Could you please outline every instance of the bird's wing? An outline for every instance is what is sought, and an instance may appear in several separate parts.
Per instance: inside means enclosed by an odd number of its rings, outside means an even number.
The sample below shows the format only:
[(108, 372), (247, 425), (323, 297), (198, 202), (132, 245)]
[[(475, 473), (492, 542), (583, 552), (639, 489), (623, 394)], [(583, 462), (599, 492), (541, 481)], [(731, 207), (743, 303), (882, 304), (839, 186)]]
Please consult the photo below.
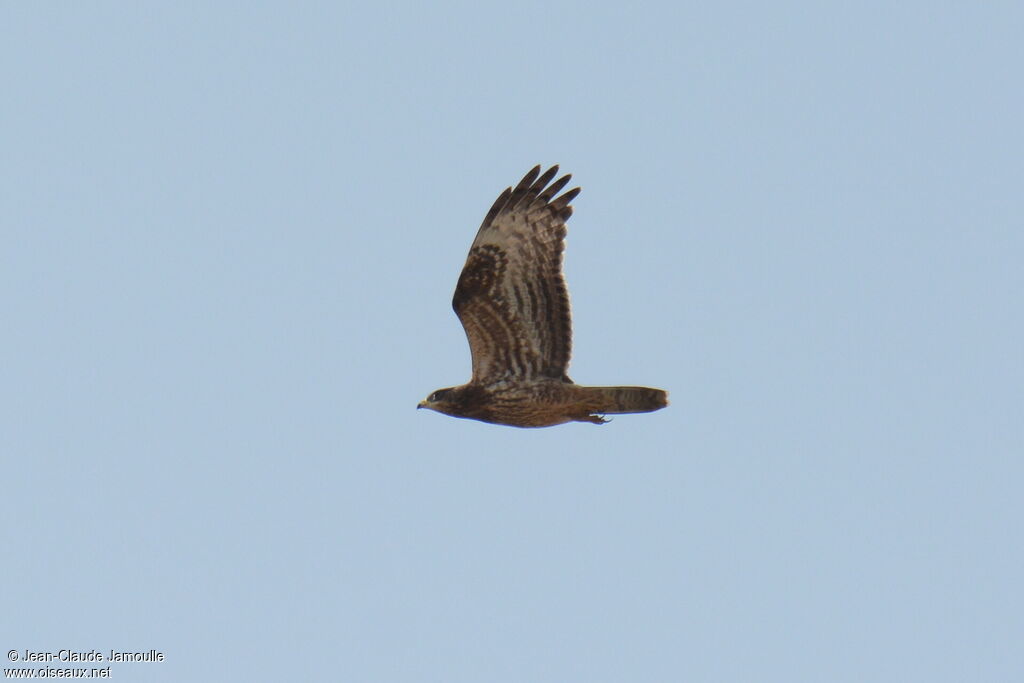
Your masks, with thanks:
[(507, 188), (498, 198), (487, 214), (472, 245), (454, 294), (453, 307), (465, 329), (471, 350), (474, 382), (487, 382), (505, 378), (556, 378), (568, 381), (566, 374), (571, 348), (571, 325), (568, 293), (561, 266), (567, 220), (573, 211), (569, 204), (581, 190), (577, 187), (555, 198), (572, 176), (566, 175), (549, 185), (558, 172), (557, 164), (541, 175), (539, 166), (535, 167), (513, 188)]

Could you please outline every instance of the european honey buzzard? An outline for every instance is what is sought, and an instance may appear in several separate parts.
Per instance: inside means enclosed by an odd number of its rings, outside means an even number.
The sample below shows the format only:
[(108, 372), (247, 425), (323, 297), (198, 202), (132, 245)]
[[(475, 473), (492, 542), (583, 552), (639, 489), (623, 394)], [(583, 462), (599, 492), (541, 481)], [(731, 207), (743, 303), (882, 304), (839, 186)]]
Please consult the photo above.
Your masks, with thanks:
[(580, 192), (578, 187), (556, 197), (572, 176), (566, 175), (549, 185), (559, 170), (557, 164), (541, 175), (539, 166), (533, 167), (515, 187), (504, 190), (487, 213), (471, 247), (453, 297), (453, 307), (466, 331), (472, 355), (472, 379), (465, 385), (437, 390), (417, 406), (449, 415), (517, 427), (547, 427), (573, 421), (604, 423), (604, 414), (650, 412), (667, 406), (667, 394), (663, 390), (641, 387), (588, 387), (575, 384), (566, 374), (570, 357), (571, 329), (568, 293), (561, 266), (567, 220), (573, 212), (569, 204)]

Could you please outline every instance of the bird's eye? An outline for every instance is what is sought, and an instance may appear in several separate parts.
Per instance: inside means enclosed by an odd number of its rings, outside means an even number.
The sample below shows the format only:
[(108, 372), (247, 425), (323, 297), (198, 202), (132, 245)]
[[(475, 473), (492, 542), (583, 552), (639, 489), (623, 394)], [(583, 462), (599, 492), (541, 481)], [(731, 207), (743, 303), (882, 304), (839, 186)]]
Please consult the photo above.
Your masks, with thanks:
[(439, 391), (434, 391), (436, 392), (432, 393), (428, 399), (429, 402), (435, 402), (439, 400), (441, 392)]

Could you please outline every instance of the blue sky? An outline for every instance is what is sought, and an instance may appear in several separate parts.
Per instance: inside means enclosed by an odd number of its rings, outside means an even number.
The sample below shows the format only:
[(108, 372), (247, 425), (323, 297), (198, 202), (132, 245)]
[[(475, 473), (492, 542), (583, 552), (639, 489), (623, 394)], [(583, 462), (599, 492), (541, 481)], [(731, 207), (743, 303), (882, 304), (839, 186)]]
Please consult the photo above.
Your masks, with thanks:
[[(717, 3), (602, 7), (591, 3), (217, 3), (7, 3), (0, 12), (3, 153), (0, 158), (0, 446), (4, 471), (4, 579), (0, 644), (13, 650), (162, 650), (166, 662), (111, 665), (119, 680), (588, 681), (911, 681), (1021, 680), (1024, 629), (1022, 288), (1024, 10), (1016, 3)], [(644, 384), (669, 390), (672, 406), (653, 414), (539, 430), (510, 429), (414, 410), (428, 392), (469, 378), (469, 351), (449, 300), (472, 237), (496, 194), (535, 164), (559, 163), (583, 187), (569, 229), (566, 269), (575, 314), (572, 377), (582, 384)]]

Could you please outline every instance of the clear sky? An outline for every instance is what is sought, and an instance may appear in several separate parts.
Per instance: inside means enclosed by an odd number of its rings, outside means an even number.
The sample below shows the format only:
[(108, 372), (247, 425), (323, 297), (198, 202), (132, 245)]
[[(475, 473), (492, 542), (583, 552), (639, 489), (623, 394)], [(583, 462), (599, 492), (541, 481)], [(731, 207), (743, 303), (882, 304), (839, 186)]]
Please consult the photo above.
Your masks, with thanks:
[[(115, 680), (564, 681), (1024, 681), (1024, 296), (1024, 46), (1021, 3), (359, 3), (7, 2), (0, 10), (0, 446), (3, 462), (1, 651), (163, 651), (166, 662), (111, 665)], [(519, 431), (414, 409), (429, 392), (469, 378), (469, 349), (449, 301), (469, 244), (494, 197), (535, 164), (559, 163), (584, 188), (569, 226), (567, 268), (576, 336), (570, 374), (578, 383), (655, 385), (671, 392), (669, 409), (592, 424)]]

